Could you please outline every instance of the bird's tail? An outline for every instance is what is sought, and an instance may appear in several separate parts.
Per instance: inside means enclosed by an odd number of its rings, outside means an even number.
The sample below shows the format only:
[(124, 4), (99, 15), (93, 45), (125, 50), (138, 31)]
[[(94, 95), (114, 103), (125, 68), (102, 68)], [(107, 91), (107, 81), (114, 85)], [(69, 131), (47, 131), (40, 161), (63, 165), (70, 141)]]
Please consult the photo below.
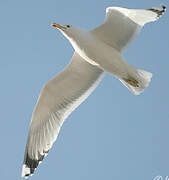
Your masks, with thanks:
[(145, 88), (149, 85), (150, 82), (152, 77), (152, 73), (145, 71), (146, 70), (135, 69), (135, 73), (134, 77), (130, 76), (126, 77), (128, 78), (123, 78), (119, 80), (132, 92), (136, 95), (138, 95), (142, 92), (143, 92)]

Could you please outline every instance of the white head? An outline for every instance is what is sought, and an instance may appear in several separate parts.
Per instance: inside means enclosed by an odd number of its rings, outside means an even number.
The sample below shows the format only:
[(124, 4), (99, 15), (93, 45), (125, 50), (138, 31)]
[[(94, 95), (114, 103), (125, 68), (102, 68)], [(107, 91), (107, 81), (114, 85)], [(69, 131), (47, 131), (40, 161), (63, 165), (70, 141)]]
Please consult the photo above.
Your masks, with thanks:
[(83, 48), (84, 45), (88, 43), (88, 40), (87, 35), (90, 33), (87, 33), (88, 31), (81, 29), (77, 27), (75, 27), (71, 25), (61, 25), (54, 23), (53, 22), (52, 26), (60, 30), (63, 35), (69, 40), (75, 50), (80, 53), (80, 52)]
[(87, 31), (83, 29), (76, 27), (73, 26), (68, 24), (64, 25), (61, 25), (54, 23), (53, 22), (52, 26), (60, 30), (63, 35), (70, 41), (77, 41), (82, 38), (84, 34), (86, 34)]
[(64, 25), (61, 25), (54, 23), (53, 22), (52, 26), (60, 30), (64, 36), (68, 38), (69, 40), (73, 38), (74, 39), (76, 39), (77, 34), (80, 34), (78, 32), (82, 30), (78, 29), (80, 28), (74, 27), (73, 26), (68, 24)]

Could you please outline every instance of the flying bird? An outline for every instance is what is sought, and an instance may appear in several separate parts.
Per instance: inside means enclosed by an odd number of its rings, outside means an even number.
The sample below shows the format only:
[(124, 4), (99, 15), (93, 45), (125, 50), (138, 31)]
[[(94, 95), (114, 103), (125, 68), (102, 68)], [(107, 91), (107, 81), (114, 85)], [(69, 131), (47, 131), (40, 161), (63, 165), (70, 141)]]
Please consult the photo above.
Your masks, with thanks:
[(64, 121), (70, 114), (77, 107), (89, 96), (98, 85), (103, 77), (107, 72), (113, 75), (117, 78), (132, 92), (136, 95), (140, 94), (148, 85), (151, 79), (152, 75), (151, 73), (144, 70), (138, 69), (127, 63), (123, 58), (122, 53), (124, 49), (139, 33), (144, 25), (147, 23), (155, 21), (166, 11), (166, 6), (160, 5), (156, 7), (148, 9), (130, 9), (119, 7), (108, 7), (106, 10), (106, 16), (104, 22), (99, 26), (92, 30), (86, 30), (70, 25), (60, 25), (53, 22), (52, 26), (60, 30), (63, 35), (70, 41), (75, 51), (69, 65), (58, 75), (47, 83), (43, 88), (41, 92), (37, 103), (33, 113), (27, 142), (22, 170), (22, 177), (26, 178), (33, 174), (38, 165), (47, 154), (50, 149), (57, 138), (61, 127)]

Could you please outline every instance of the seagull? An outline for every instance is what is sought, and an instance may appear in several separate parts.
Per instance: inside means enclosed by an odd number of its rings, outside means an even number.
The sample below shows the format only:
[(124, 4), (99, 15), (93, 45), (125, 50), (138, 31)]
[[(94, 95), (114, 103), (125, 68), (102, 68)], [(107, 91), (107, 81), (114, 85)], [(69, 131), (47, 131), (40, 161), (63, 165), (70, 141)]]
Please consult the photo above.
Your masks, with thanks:
[(98, 85), (107, 72), (113, 75), (121, 81), (130, 91), (136, 95), (139, 95), (148, 85), (151, 79), (152, 75), (151, 73), (144, 70), (138, 69), (127, 63), (123, 58), (122, 53), (126, 46), (132, 42), (134, 38), (138, 35), (144, 25), (147, 23), (155, 21), (166, 11), (166, 6), (160, 5), (149, 9), (130, 9), (119, 7), (108, 7), (106, 10), (106, 16), (104, 22), (99, 26), (92, 30), (86, 30), (70, 25), (60, 25), (53, 22), (52, 26), (60, 30), (63, 35), (69, 40), (75, 51), (70, 63), (61, 73), (51, 80), (47, 82), (45, 86), (42, 89), (32, 116), (25, 153), (22, 169), (22, 177), (27, 178), (33, 174), (38, 165), (48, 153), (58, 136), (61, 127), (64, 121), (93, 91)]

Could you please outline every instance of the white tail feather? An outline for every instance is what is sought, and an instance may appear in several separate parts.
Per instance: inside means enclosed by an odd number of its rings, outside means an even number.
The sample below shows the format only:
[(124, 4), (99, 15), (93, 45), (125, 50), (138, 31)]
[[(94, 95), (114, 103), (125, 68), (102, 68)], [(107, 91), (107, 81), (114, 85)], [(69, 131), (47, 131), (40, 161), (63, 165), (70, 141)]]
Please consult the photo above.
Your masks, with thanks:
[(138, 95), (142, 92), (143, 92), (145, 88), (149, 85), (150, 82), (152, 77), (152, 73), (148, 72), (144, 70), (136, 69), (136, 77), (132, 77), (134, 80), (138, 82), (138, 86), (134, 86), (132, 85), (127, 81), (123, 79), (120, 79), (121, 82), (132, 92), (136, 95)]

